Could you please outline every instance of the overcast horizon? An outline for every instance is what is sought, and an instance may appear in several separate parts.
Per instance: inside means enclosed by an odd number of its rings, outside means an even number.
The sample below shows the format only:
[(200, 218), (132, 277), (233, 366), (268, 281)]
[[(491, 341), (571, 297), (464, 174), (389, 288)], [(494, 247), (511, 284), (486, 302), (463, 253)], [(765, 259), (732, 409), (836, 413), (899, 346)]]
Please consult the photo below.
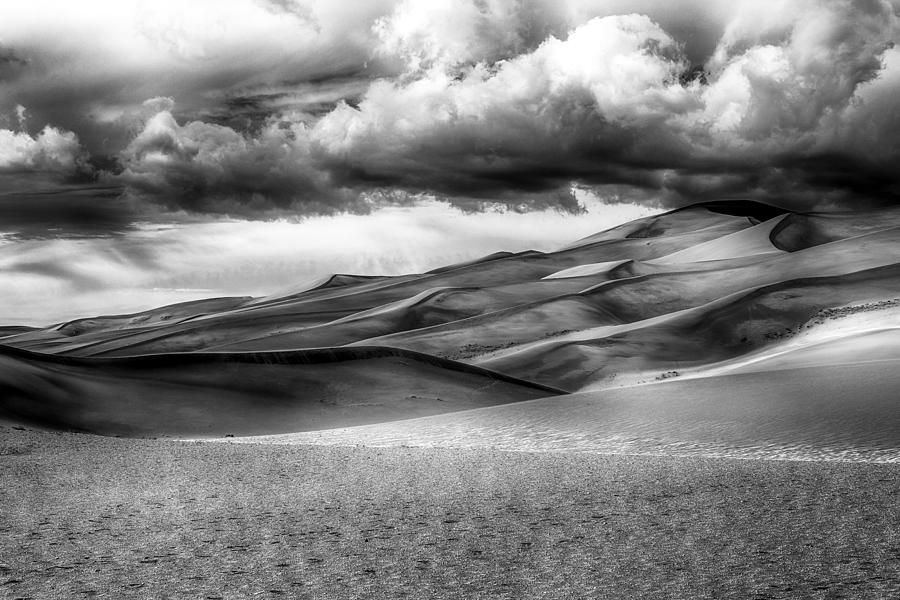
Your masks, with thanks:
[(703, 200), (753, 199), (797, 210), (861, 209), (896, 204), (900, 193), (900, 47), (900, 0), (743, 1), (579, 0), (563, 2), (511, 0), (330, 2), (291, 0), (66, 2), (37, 0), (0, 6), (0, 273), (2, 322), (37, 324), (212, 295), (264, 293), (336, 270), (391, 274), (425, 269), (499, 250), (546, 249), (639, 216)]

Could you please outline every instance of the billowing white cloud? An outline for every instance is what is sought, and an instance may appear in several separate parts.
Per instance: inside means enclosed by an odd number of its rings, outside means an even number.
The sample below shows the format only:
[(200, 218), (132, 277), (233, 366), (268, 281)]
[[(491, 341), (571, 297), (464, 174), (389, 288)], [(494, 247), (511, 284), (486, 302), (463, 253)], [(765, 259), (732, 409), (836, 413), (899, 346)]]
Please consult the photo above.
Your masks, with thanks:
[[(799, 190), (816, 179), (814, 156), (844, 152), (848, 145), (890, 146), (898, 132), (888, 110), (864, 111), (873, 120), (861, 145), (846, 139), (858, 135), (846, 124), (872, 96), (900, 92), (890, 74), (887, 54), (900, 29), (897, 16), (890, 3), (874, 0), (865, 2), (800, 0), (796, 2), (734, 3), (731, 10), (718, 12), (721, 35), (701, 74), (694, 71), (682, 44), (649, 17), (634, 14), (596, 17), (574, 28), (565, 38), (550, 37), (531, 51), (507, 57), (509, 45), (502, 36), (492, 37), (484, 21), (501, 13), (472, 2), (449, 18), (440, 9), (431, 14), (418, 5), (401, 4), (391, 18), (382, 22), (389, 49), (407, 54), (406, 76), (374, 83), (357, 106), (341, 105), (314, 125), (313, 138), (336, 167), (361, 180), (391, 179), (414, 188), (493, 193), (504, 185), (523, 190), (576, 180), (594, 183), (627, 183), (657, 191), (657, 197), (680, 201), (722, 193), (790, 197), (802, 191), (804, 203), (822, 192), (815, 187)], [(859, 190), (828, 190), (831, 195), (853, 197)], [(467, 42), (475, 30), (485, 34), (478, 43)], [(428, 30), (428, 16), (444, 24)]]
[(15, 131), (7, 129), (0, 129), (0, 172), (42, 171), (72, 176), (78, 169), (85, 167), (86, 154), (79, 143), (78, 138), (73, 132), (61, 130), (51, 126), (46, 126), (34, 136), (25, 131)]
[(675, 41), (646, 16), (629, 15), (594, 19), (573, 31), (565, 40), (550, 37), (531, 52), (492, 64), (479, 62), (458, 75), (446, 68), (431, 68), (409, 82), (377, 81), (356, 108), (343, 104), (321, 119), (312, 130), (312, 138), (326, 160), (352, 167), (361, 178), (394, 178), (419, 188), (432, 187), (444, 192), (477, 193), (480, 186), (494, 189), (521, 181), (520, 189), (543, 185), (543, 180), (588, 177), (605, 167), (592, 165), (595, 156), (616, 156), (623, 171), (643, 160), (641, 146), (649, 141), (634, 133), (693, 108), (697, 99), (677, 81), (686, 67)]
[(554, 2), (550, 0), (484, 0), (477, 2), (442, 0), (424, 2), (413, 0), (400, 1), (390, 15), (379, 18), (372, 27), (379, 39), (375, 54), (388, 58), (399, 59), (409, 71), (416, 72), (437, 68), (446, 70), (481, 62), (492, 63), (531, 51), (552, 35), (565, 34), (570, 24), (570, 13), (565, 2)]
[(801, 133), (819, 130), (823, 118), (849, 104), (860, 85), (877, 77), (882, 68), (882, 56), (899, 30), (896, 18), (887, 4), (879, 2), (814, 2), (803, 0), (783, 4), (760, 16), (758, 11), (741, 11), (729, 24), (708, 66), (710, 85), (701, 92), (705, 107), (700, 120), (708, 123), (718, 132), (730, 131), (743, 140), (756, 140), (775, 137), (780, 145), (801, 138)]

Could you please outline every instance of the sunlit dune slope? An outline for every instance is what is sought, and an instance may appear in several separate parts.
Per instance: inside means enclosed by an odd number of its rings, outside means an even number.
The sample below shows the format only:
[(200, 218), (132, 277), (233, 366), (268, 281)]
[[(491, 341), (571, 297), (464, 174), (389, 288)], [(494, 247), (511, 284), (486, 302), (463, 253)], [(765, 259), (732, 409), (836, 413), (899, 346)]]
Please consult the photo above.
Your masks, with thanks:
[(857, 363), (838, 369), (830, 366), (725, 375), (687, 380), (674, 379), (655, 384), (585, 392), (559, 397), (386, 424), (248, 439), (276, 443), (361, 444), (380, 446), (486, 447), (514, 451), (586, 452), (770, 459), (900, 462), (900, 402), (896, 401), (900, 383), (900, 360), (883, 363)]
[(744, 354), (734, 359), (703, 365), (696, 369), (688, 369), (682, 374), (687, 377), (702, 377), (731, 373), (760, 372), (818, 366), (830, 366), (841, 367), (849, 364), (888, 362), (900, 359), (900, 298), (850, 304), (837, 308), (820, 310), (802, 326), (780, 337), (777, 343), (766, 346), (757, 351)]

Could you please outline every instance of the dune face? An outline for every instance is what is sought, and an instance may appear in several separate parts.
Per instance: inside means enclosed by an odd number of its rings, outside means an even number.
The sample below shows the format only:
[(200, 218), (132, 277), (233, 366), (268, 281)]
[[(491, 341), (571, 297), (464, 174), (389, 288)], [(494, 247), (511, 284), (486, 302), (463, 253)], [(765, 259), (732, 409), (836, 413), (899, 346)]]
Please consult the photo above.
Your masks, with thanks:
[(297, 431), (376, 422), (481, 407), (558, 394), (558, 391), (464, 365), (386, 348), (358, 348), (278, 353), (155, 355), (118, 359), (83, 359), (42, 355), (8, 349), (0, 355), (0, 416), (34, 425), (116, 435), (247, 435), (277, 431)]
[[(223, 298), (180, 304), (132, 315), (92, 317), (41, 329), (0, 327), (0, 413), (4, 418), (51, 427), (118, 435), (240, 435), (299, 432), (424, 417), (471, 425), (482, 408), (505, 419), (527, 405), (487, 408), (540, 398), (541, 411), (568, 410), (561, 393), (582, 392), (577, 401), (589, 406), (613, 397), (635, 398), (644, 392), (613, 392), (612, 388), (652, 382), (653, 399), (678, 398), (686, 415), (699, 409), (689, 391), (709, 380), (781, 372), (763, 395), (753, 392), (764, 379), (742, 379), (739, 387), (764, 415), (778, 401), (793, 402), (798, 389), (792, 381), (812, 375), (803, 369), (877, 363), (900, 357), (900, 211), (798, 214), (751, 201), (700, 204), (641, 219), (579, 240), (554, 252), (500, 253), (424, 273), (390, 277), (338, 274), (259, 298)], [(848, 376), (874, 380), (880, 400), (846, 418), (864, 421), (877, 413), (889, 421), (896, 416), (873, 367), (847, 370)], [(793, 422), (811, 417), (819, 409), (844, 414), (851, 392), (841, 393), (838, 403), (798, 398)], [(641, 428), (645, 440), (664, 430), (671, 446), (680, 443), (660, 419), (672, 420), (661, 404), (651, 409), (659, 417)], [(599, 439), (613, 435), (615, 427), (599, 417), (588, 419)], [(786, 449), (789, 436), (806, 439), (791, 428), (768, 431)], [(753, 442), (723, 428), (722, 438), (746, 445)], [(899, 441), (886, 434), (879, 437), (882, 450)], [(822, 446), (829, 434), (807, 442)], [(715, 393), (704, 393), (702, 402), (714, 402)], [(723, 415), (737, 408), (724, 402)], [(853, 393), (866, 394), (865, 381)]]
[(489, 448), (537, 452), (588, 452), (752, 459), (832, 460), (886, 463), (900, 462), (900, 406), (895, 393), (900, 387), (900, 361), (895, 359), (884, 363), (861, 363), (837, 368), (820, 366), (727, 374), (696, 379), (678, 379), (659, 384), (582, 392), (559, 398), (546, 398), (528, 402), (386, 424), (331, 431), (279, 435), (261, 438), (268, 443), (363, 443), (374, 446), (418, 445), (426, 447)]

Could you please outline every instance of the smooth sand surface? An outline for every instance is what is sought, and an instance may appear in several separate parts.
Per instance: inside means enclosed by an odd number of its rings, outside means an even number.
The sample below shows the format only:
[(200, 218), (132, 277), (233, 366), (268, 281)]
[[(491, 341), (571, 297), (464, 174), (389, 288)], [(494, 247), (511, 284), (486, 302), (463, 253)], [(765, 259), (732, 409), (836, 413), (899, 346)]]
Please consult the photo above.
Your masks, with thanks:
[(502, 598), (509, 599), (628, 598), (769, 599), (892, 598), (900, 594), (900, 515), (895, 504), (900, 472), (894, 465), (582, 455), (567, 453), (513, 453), (482, 449), (434, 449), (298, 446), (129, 440), (4, 429), (0, 429), (0, 592), (6, 598), (414, 598)]
[(578, 393), (445, 415), (358, 427), (240, 439), (236, 441), (276, 443), (481, 448), (536, 452), (572, 452), (751, 459), (816, 460), (900, 463), (900, 360), (845, 365), (744, 373), (680, 380), (676, 375), (659, 383)]
[(784, 215), (769, 220), (749, 228), (702, 243), (647, 262), (659, 264), (678, 264), (747, 257), (754, 256), (783, 254), (784, 251), (774, 246), (770, 238), (773, 230), (789, 215)]
[(612, 261), (580, 265), (562, 270), (542, 278), (545, 279), (557, 279), (575, 277), (584, 277), (597, 274), (605, 274), (622, 265), (628, 262), (627, 260), (621, 260), (617, 261)]

